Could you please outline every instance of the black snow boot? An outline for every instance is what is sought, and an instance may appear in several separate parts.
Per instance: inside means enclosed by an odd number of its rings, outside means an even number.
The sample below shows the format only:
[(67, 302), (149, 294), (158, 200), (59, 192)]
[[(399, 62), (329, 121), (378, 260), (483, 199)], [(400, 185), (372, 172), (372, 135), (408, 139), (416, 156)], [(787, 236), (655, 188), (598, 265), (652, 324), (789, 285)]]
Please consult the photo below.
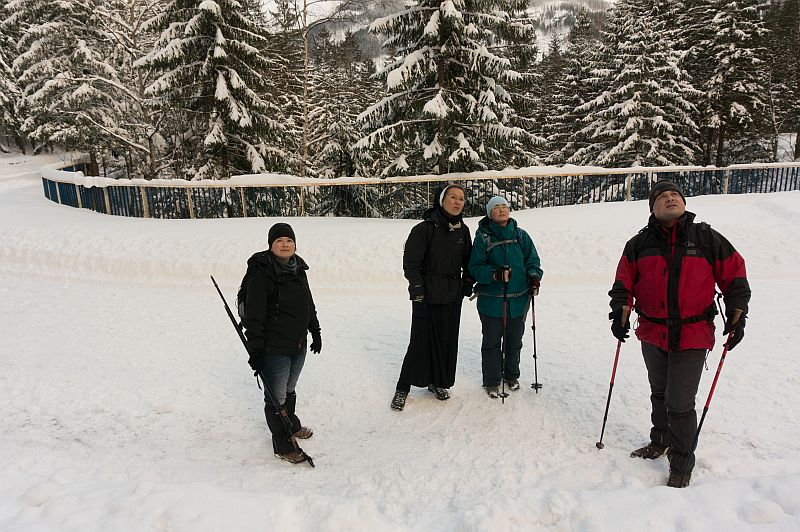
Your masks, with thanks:
[(442, 401), (446, 400), (450, 398), (449, 391), (445, 388), (437, 387), (432, 384), (428, 384), (428, 390), (433, 393), (434, 393), (437, 399)]
[(654, 442), (651, 442), (644, 447), (634, 450), (630, 455), (631, 458), (656, 459), (664, 455), (669, 448)]
[(396, 390), (396, 391), (390, 405), (392, 409), (399, 411), (403, 410), (405, 405), (406, 399), (408, 395), (409, 391), (400, 390)]
[(683, 488), (688, 486), (690, 482), (691, 478), (691, 472), (687, 472), (684, 476), (682, 471), (679, 471), (671, 469), (669, 475), (666, 486), (676, 488)]

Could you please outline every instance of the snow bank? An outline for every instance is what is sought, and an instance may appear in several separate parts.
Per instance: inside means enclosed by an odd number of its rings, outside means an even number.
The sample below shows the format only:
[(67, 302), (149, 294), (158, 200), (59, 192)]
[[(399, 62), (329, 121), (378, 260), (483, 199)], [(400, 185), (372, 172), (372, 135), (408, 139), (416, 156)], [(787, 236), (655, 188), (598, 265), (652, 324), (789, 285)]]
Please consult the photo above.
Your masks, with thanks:
[[(234, 295), (249, 255), (265, 246), (267, 229), (276, 219), (150, 220), (111, 217), (55, 204), (43, 198), (36, 161), (1, 157), (0, 162), (0, 364), (0, 530), (72, 531), (365, 530), (752, 530), (791, 531), (800, 530), (800, 422), (792, 406), (798, 401), (800, 316), (797, 265), (800, 260), (800, 192), (689, 198), (688, 208), (726, 235), (745, 256), (754, 294), (744, 342), (728, 355), (702, 434), (692, 486), (682, 491), (666, 488), (667, 461), (631, 460), (629, 450), (647, 441), (650, 395), (636, 341), (623, 345), (602, 451), (596, 449), (616, 342), (608, 332), (607, 295), (622, 246), (647, 220), (646, 201), (540, 209), (512, 214), (534, 236), (546, 274), (536, 308), (540, 393), (525, 386), (502, 404), (487, 398), (480, 387), (480, 327), (473, 303), (464, 303), (457, 381), (450, 400), (442, 403), (425, 390), (413, 390), (402, 414), (388, 408), (408, 338), (410, 310), (401, 269), (402, 246), (413, 221), (317, 218), (292, 219), (300, 253), (310, 263), (309, 277), (319, 310), (324, 344), (322, 355), (309, 357), (298, 388), (299, 415), (316, 433), (304, 446), (318, 467), (293, 466), (272, 458), (259, 392), (208, 276), (213, 273), (230, 300)], [(698, 397), (703, 404), (721, 351), (712, 351)], [(522, 383), (534, 380), (529, 332), (523, 348)]]

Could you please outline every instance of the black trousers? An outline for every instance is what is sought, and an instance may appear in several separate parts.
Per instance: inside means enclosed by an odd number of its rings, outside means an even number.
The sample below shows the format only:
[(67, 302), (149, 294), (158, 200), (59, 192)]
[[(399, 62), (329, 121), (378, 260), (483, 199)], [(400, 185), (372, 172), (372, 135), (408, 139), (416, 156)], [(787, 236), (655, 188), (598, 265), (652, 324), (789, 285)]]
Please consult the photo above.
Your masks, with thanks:
[(651, 441), (669, 447), (670, 469), (681, 472), (685, 466), (690, 473), (695, 461), (692, 446), (697, 427), (697, 416), (695, 408), (695, 400), (707, 352), (704, 348), (674, 352), (667, 352), (650, 343), (642, 342), (642, 351), (647, 370), (651, 393), (651, 417), (652, 427), (650, 433)]
[[(520, 379), (520, 355), (526, 315), (507, 319), (505, 327), (506, 338), (503, 338), (504, 329), (503, 318), (492, 317), (483, 314), (479, 314), (482, 326), (482, 346), (481, 344), (483, 387), (500, 386), (503, 374), (506, 379)], [(505, 368), (503, 368), (503, 344), (505, 344)]]
[(397, 390), (409, 391), (412, 385), (424, 387), (430, 384), (443, 388), (450, 388), (454, 385), (457, 359), (460, 318), (462, 303), (460, 298), (456, 303), (442, 304), (412, 303), (412, 315), (410, 340), (397, 384)]

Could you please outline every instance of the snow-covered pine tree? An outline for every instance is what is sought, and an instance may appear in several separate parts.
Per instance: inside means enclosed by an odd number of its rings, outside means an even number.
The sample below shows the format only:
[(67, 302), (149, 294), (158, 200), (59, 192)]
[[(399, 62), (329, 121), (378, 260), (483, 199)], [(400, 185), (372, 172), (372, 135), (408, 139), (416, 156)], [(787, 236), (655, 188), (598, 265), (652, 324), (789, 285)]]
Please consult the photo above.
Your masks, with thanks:
[(742, 148), (742, 142), (756, 148), (761, 141), (759, 128), (764, 125), (756, 123), (764, 112), (765, 96), (764, 29), (760, 11), (763, 6), (762, 0), (683, 0), (685, 5), (678, 31), (678, 47), (685, 53), (684, 64), (695, 85), (703, 94), (698, 107), (700, 115), (698, 122), (701, 133), (702, 164), (724, 165), (735, 161), (731, 150)]
[(148, 21), (148, 27), (161, 33), (152, 50), (136, 64), (142, 67), (155, 69), (159, 75), (147, 90), (150, 95), (161, 99), (162, 105), (171, 105), (181, 110), (185, 126), (178, 144), (186, 158), (181, 175), (198, 179), (218, 179), (241, 174), (285, 169), (286, 153), (279, 148), (284, 130), (281, 108), (272, 100), (261, 96), (269, 92), (270, 76), (276, 64), (259, 51), (266, 42), (260, 29), (245, 15), (249, 7), (240, 0), (170, 0), (162, 11)]
[(92, 176), (99, 173), (98, 154), (108, 143), (107, 134), (95, 124), (109, 122), (108, 108), (113, 107), (108, 95), (84, 75), (97, 72), (113, 78), (114, 70), (105, 62), (104, 49), (105, 43), (98, 28), (95, 13), (99, 0), (66, 0), (55, 3), (44, 0), (13, 0), (8, 4), (12, 22), (24, 28), (17, 45), (19, 55), (12, 65), (22, 91), (18, 111), (25, 117), (22, 127), (34, 143), (36, 151), (55, 145), (90, 153), (90, 160), (86, 171)]
[(148, 178), (165, 177), (164, 153), (168, 151), (163, 136), (166, 121), (165, 110), (159, 108), (145, 93), (146, 87), (153, 81), (152, 70), (145, 68), (135, 68), (134, 63), (152, 48), (156, 35), (144, 29), (144, 21), (158, 11), (163, 0), (107, 0), (96, 6), (95, 18), (103, 43), (104, 61), (108, 68), (104, 71), (84, 72), (81, 78), (108, 95), (105, 121), (93, 124), (105, 133), (112, 156), (106, 159), (106, 174), (112, 177)]
[(0, 133), (0, 151), (8, 151), (13, 141), (21, 152), (25, 154), (25, 146), (24, 137), (20, 134), (21, 122), (16, 109), (20, 94), (16, 78), (13, 74), (11, 66), (16, 55), (16, 42), (19, 37), (20, 29), (18, 25), (8, 24), (10, 13), (6, 6), (8, 0), (0, 0)]
[(697, 93), (688, 80), (688, 75), (679, 67), (679, 56), (671, 47), (669, 41), (661, 40), (660, 23), (652, 15), (651, 6), (639, 4), (637, 0), (620, 0), (614, 7), (613, 35), (607, 36), (613, 44), (614, 53), (610, 58), (607, 68), (600, 73), (605, 80), (606, 89), (585, 105), (589, 112), (582, 133), (593, 139), (594, 145), (575, 152), (568, 162), (609, 166), (639, 166), (684, 164), (692, 162), (696, 148), (694, 141), (697, 126), (694, 121), (695, 107), (689, 99)]
[(781, 2), (772, 3), (767, 6), (764, 18), (765, 25), (768, 30), (766, 44), (768, 51), (766, 58), (768, 66), (769, 93), (767, 115), (770, 128), (769, 134), (773, 159), (777, 160), (785, 155), (800, 161), (800, 142), (796, 140), (793, 152), (786, 154), (778, 154), (779, 137), (793, 133), (800, 133), (800, 0), (785, 0)]
[(494, 44), (489, 49), (510, 61), (511, 70), (520, 75), (510, 78), (506, 84), (513, 112), (509, 116), (508, 124), (523, 132), (521, 135), (508, 137), (508, 142), (503, 143), (501, 160), (505, 166), (522, 167), (540, 164), (545, 153), (546, 140), (541, 136), (544, 121), (542, 89), (547, 82), (547, 75), (552, 73), (542, 73), (541, 65), (537, 62), (538, 50), (536, 39), (535, 24), (527, 12), (529, 2), (525, 0), (508, 1), (504, 7), (510, 14), (510, 24), (500, 27)]
[(397, 52), (382, 71), (381, 78), (385, 80), (389, 95), (363, 112), (361, 117), (369, 133), (358, 142), (357, 147), (362, 150), (380, 151), (389, 164), (382, 164), (381, 175), (443, 173), (505, 167), (501, 152), (511, 138), (525, 134), (521, 129), (509, 125), (513, 110), (507, 84), (519, 75), (511, 69), (511, 62), (491, 50), (502, 30), (514, 31), (509, 13), (502, 11), (508, 3), (500, 0), (418, 0), (407, 9), (374, 21), (370, 27), (371, 32), (387, 36), (383, 46)]
[(284, 173), (304, 174), (306, 170), (304, 159), (307, 151), (304, 145), (304, 122), (305, 118), (304, 99), (304, 61), (303, 36), (304, 30), (302, 17), (295, 0), (275, 0), (268, 14), (271, 28), (264, 54), (274, 59), (274, 66), (270, 74), (271, 82), (269, 97), (282, 111), (284, 131), (279, 146), (286, 156)]
[(549, 164), (563, 164), (578, 150), (588, 146), (593, 142), (586, 135), (581, 133), (586, 112), (578, 112), (586, 103), (594, 98), (597, 91), (596, 78), (591, 73), (597, 61), (598, 35), (585, 8), (580, 10), (567, 39), (566, 48), (563, 54), (564, 64), (560, 77), (556, 79), (553, 96), (553, 112), (545, 123), (545, 134), (550, 152), (545, 160)]
[(312, 64), (309, 124), (309, 144), (310, 162), (314, 175), (325, 177), (335, 177), (363, 175), (363, 169), (353, 147), (360, 136), (357, 118), (360, 111), (376, 101), (380, 88), (376, 82), (369, 79), (372, 72), (372, 63), (363, 61), (354, 33), (346, 31), (342, 43), (332, 43), (330, 33), (323, 29), (317, 33), (313, 41), (315, 45)]

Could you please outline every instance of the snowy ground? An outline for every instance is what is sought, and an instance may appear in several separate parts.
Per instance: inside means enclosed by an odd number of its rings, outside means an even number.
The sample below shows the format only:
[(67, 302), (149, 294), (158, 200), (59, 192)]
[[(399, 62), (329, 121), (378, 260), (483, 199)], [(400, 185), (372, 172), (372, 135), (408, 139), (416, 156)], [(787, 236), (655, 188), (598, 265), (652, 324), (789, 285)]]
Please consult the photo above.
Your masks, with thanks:
[[(537, 310), (540, 394), (526, 386), (534, 377), (530, 331), (523, 352), (523, 388), (503, 403), (488, 399), (480, 388), (480, 329), (473, 302), (464, 304), (457, 383), (448, 402), (438, 402), (428, 391), (414, 390), (402, 414), (388, 408), (408, 338), (410, 308), (401, 271), (402, 244), (414, 221), (307, 218), (293, 220), (299, 252), (311, 266), (309, 274), (323, 328), (324, 352), (308, 359), (298, 390), (300, 415), (316, 432), (304, 446), (318, 467), (293, 466), (272, 457), (258, 389), (208, 276), (213, 273), (232, 300), (249, 254), (264, 247), (270, 219), (170, 221), (117, 218), (57, 205), (44, 199), (36, 168), (48, 160), (3, 156), (0, 165), (0, 531), (437, 530), (800, 530), (800, 418), (796, 412), (800, 381), (800, 285), (800, 193), (690, 198), (688, 207), (731, 239), (746, 259), (753, 295), (745, 341), (728, 356), (703, 430), (692, 487), (681, 491), (665, 487), (667, 462), (629, 459), (630, 450), (647, 441), (649, 404), (645, 370), (636, 342), (624, 343), (602, 451), (596, 450), (616, 343), (608, 331), (607, 294), (624, 241), (646, 222), (645, 202), (588, 205), (519, 212), (512, 215), (534, 236), (546, 272)], [(698, 398), (702, 406), (722, 350), (712, 351)]]

